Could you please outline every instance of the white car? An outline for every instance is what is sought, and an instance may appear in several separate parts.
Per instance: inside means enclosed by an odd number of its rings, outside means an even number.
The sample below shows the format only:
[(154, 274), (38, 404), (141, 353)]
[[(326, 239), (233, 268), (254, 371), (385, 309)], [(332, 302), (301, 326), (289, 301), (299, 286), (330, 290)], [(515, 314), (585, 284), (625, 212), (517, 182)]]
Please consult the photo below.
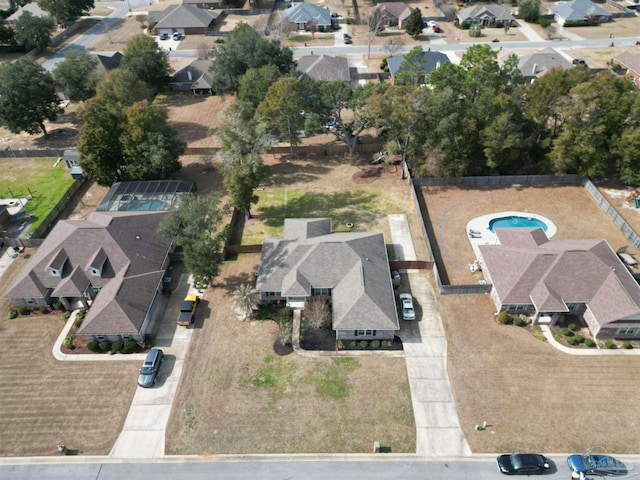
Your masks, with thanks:
[(400, 293), (399, 296), (401, 303), (402, 314), (403, 320), (415, 320), (416, 318), (411, 294), (407, 293)]

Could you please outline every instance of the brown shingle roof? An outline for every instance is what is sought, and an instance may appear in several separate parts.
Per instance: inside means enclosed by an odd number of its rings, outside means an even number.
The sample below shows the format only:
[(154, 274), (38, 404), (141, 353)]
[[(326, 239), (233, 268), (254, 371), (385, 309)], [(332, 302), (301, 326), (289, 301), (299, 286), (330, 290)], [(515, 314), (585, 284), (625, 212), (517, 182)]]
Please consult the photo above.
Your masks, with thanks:
[(540, 312), (565, 312), (567, 303), (586, 303), (600, 326), (632, 316), (640, 316), (640, 287), (606, 241), (600, 239), (556, 240), (539, 243), (541, 229), (496, 229), (500, 245), (479, 245), (485, 269), (492, 282), (501, 304), (533, 304)]

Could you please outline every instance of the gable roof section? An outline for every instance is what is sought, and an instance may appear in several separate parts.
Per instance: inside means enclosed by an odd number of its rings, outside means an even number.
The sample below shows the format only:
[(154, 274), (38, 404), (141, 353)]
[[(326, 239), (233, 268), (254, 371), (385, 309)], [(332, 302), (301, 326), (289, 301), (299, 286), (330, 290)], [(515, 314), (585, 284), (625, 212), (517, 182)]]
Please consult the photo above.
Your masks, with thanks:
[(297, 62), (298, 71), (317, 81), (323, 80), (328, 81), (338, 81), (349, 82), (351, 78), (348, 61), (345, 57), (322, 55), (307, 55), (299, 58)]
[(413, 9), (403, 2), (385, 2), (377, 4), (376, 6), (367, 9), (367, 15), (370, 16), (376, 13), (380, 14), (382, 18), (387, 18), (392, 19), (396, 18), (400, 21), (402, 21), (410, 15)]
[(314, 21), (319, 26), (331, 26), (331, 16), (330, 12), (327, 8), (309, 3), (301, 2), (294, 6), (283, 11), (281, 17), (293, 23), (300, 24), (308, 23), (310, 21)]
[(70, 275), (66, 276), (56, 287), (52, 293), (52, 296), (57, 297), (81, 297), (89, 286), (90, 282), (81, 267), (76, 266), (73, 270)]
[[(328, 233), (317, 235), (312, 231), (310, 236), (297, 235), (292, 238), (267, 238), (264, 242), (256, 289), (262, 292), (280, 292), (285, 297), (307, 297), (311, 295), (311, 288), (332, 288), (333, 329), (337, 330), (354, 329), (368, 329), (397, 330), (399, 326), (383, 233), (351, 232)], [(309, 220), (310, 225), (325, 226), (331, 219), (297, 219), (291, 223), (299, 227)], [(285, 230), (297, 230), (285, 219)]]
[(188, 5), (183, 4), (171, 6), (161, 12), (150, 12), (149, 17), (149, 23), (155, 22), (154, 29), (165, 28), (205, 28), (209, 26), (213, 20), (217, 18), (219, 14), (208, 10), (199, 8), (194, 5)]
[[(424, 74), (427, 75), (440, 66), (446, 63), (451, 63), (447, 55), (441, 52), (429, 51), (425, 51), (423, 54), (423, 64), (422, 66)], [(388, 64), (389, 70), (392, 76), (396, 76), (404, 71), (401, 67), (402, 62), (406, 56), (404, 55), (389, 57), (388, 60)]]
[[(176, 72), (172, 78), (170, 83), (185, 83), (192, 82), (192, 88), (210, 88), (212, 81), (212, 75), (209, 70), (209, 69), (212, 64), (212, 60), (206, 60), (201, 59), (191, 62), (190, 64)], [(189, 79), (189, 71), (191, 76)]]
[(479, 246), (482, 257), (501, 304), (533, 304), (540, 312), (560, 312), (567, 311), (566, 303), (586, 303), (597, 321), (601, 325), (635, 315), (640, 315), (640, 287), (605, 240), (593, 239), (571, 240), (556, 240), (537, 243), (531, 240), (532, 235), (540, 235), (541, 229), (499, 229), (495, 231), (501, 244)]
[(456, 15), (460, 22), (462, 23), (470, 19), (483, 18), (493, 18), (497, 21), (515, 21), (515, 17), (512, 16), (507, 9), (499, 5), (493, 4), (486, 5), (476, 5), (459, 10)]
[(614, 61), (616, 61), (628, 70), (636, 74), (636, 75), (640, 75), (640, 54), (631, 53), (631, 52), (626, 51), (614, 57)]
[(565, 70), (569, 69), (573, 67), (572, 63), (570, 62), (559, 53), (552, 48), (545, 48), (544, 50), (528, 55), (523, 56), (519, 58), (518, 67), (520, 71), (525, 78), (540, 77), (549, 71), (554, 68), (561, 68)]
[(572, 1), (558, 5), (554, 5), (549, 8), (550, 11), (567, 21), (574, 22), (587, 20), (588, 17), (593, 16), (610, 18), (612, 14), (595, 4), (589, 0), (574, 0)]

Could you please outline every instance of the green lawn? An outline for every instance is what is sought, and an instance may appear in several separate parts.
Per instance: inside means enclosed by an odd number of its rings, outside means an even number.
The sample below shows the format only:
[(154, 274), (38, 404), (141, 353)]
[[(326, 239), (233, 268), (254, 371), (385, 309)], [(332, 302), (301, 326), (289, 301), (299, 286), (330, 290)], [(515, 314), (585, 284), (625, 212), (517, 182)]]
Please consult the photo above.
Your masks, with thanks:
[(33, 219), (32, 232), (36, 229), (72, 184), (74, 180), (70, 176), (69, 170), (63, 162), (58, 163), (54, 168), (57, 158), (1, 158), (0, 163), (0, 198), (32, 197), (26, 205), (26, 211)]
[[(253, 225), (245, 225), (241, 241), (245, 245), (261, 243), (265, 237), (277, 237), (283, 233), (284, 218), (331, 217), (334, 231), (367, 231), (377, 220), (381, 216), (396, 212), (397, 208), (385, 204), (384, 197), (375, 193), (357, 189), (346, 191), (320, 193), (288, 188), (271, 188), (267, 191), (260, 192), (260, 199), (254, 210), (262, 221)], [(349, 229), (344, 225), (349, 222), (354, 224), (354, 229)]]

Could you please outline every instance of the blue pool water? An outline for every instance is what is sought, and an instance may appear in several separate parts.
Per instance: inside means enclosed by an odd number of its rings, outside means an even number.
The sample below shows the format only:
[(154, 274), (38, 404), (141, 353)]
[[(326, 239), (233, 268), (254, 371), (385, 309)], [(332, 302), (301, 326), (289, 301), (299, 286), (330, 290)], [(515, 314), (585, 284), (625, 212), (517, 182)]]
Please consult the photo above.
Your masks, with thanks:
[(542, 228), (546, 232), (548, 227), (544, 222), (535, 218), (516, 216), (510, 216), (508, 217), (501, 217), (493, 219), (489, 222), (489, 230), (493, 233), (496, 228)]

